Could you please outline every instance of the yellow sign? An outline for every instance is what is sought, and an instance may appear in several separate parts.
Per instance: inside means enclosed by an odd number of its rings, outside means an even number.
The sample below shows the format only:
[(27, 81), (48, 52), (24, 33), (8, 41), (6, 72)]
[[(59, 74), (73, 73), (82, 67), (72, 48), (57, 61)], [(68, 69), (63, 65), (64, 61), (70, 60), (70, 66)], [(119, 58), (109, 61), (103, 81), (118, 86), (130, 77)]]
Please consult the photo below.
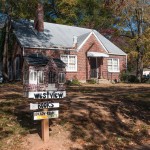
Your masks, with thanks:
[(34, 112), (34, 120), (39, 120), (53, 118), (58, 118), (59, 114), (59, 111), (57, 110), (53, 110), (55, 111), (46, 111), (38, 112)]

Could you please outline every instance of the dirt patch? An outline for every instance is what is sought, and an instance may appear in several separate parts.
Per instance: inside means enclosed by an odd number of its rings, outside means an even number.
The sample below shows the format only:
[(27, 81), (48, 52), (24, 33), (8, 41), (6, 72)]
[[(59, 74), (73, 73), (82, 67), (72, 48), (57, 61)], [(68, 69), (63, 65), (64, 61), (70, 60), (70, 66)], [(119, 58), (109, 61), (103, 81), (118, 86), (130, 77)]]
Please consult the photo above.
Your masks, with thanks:
[(20, 84), (10, 85), (4, 84), (6, 85), (0, 86), (1, 94), (0, 100), (1, 114), (2, 114), (0, 124), (1, 141), (0, 143), (1, 149), (14, 150), (20, 149), (27, 150), (111, 150), (134, 149), (149, 149), (150, 137), (150, 122), (149, 118), (150, 102), (150, 85), (146, 84), (125, 84), (103, 85), (90, 85), (86, 84), (78, 87), (67, 87), (67, 98), (59, 100), (54, 100), (54, 102), (59, 102), (60, 104), (59, 115), (60, 113), (59, 119), (50, 119), (50, 139), (46, 144), (40, 139), (40, 121), (33, 121), (32, 111), (29, 111), (29, 102), (35, 102), (35, 100), (29, 100), (22, 97), (22, 88)]

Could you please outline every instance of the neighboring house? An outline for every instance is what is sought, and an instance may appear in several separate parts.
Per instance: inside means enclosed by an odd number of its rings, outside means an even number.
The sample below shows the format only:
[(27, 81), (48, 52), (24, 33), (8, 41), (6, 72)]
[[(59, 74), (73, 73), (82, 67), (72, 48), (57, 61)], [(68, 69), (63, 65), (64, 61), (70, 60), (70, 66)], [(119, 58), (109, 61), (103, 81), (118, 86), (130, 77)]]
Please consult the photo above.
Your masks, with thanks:
[[(64, 25), (44, 22), (43, 19), (43, 11), (40, 5), (36, 12), (36, 17), (34, 21), (21, 20), (17, 22), (12, 22), (13, 28), (13, 32), (16, 39), (14, 45), (12, 49), (12, 56), (9, 60), (8, 65), (8, 70), (10, 79), (21, 80), (25, 75), (25, 71), (22, 69), (25, 63), (29, 62), (27, 61), (29, 56), (33, 55), (31, 54), (37, 55), (37, 60), (39, 55), (45, 57), (49, 60), (56, 59), (62, 60), (66, 65), (66, 79), (68, 80), (77, 79), (82, 82), (85, 82), (90, 79), (100, 79), (115, 80), (119, 80), (119, 75), (121, 71), (126, 69), (127, 59), (127, 54), (125, 53), (111, 42), (95, 30), (90, 29)], [(28, 77), (29, 79), (29, 84), (32, 83), (33, 77)], [(48, 67), (49, 63), (44, 66)], [(41, 67), (43, 62), (40, 62)], [(29, 75), (33, 76), (34, 75), (29, 73)], [(33, 70), (28, 69), (29, 72)]]
[(150, 68), (143, 68), (143, 76), (149, 76), (150, 78)]

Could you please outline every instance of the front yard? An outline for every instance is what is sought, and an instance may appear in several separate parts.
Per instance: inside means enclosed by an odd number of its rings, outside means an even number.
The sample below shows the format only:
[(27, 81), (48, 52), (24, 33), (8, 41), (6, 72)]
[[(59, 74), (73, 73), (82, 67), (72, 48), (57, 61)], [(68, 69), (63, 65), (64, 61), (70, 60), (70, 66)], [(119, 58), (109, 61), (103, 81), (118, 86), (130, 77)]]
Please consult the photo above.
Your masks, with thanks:
[(150, 104), (150, 84), (125, 84), (103, 85), (84, 85), (77, 87), (67, 87), (67, 95), (66, 99), (54, 100), (52, 101), (60, 103), (59, 119), (50, 119), (50, 139), (48, 143), (43, 143), (40, 138), (40, 121), (33, 121), (33, 111), (29, 111), (29, 103), (39, 101), (41, 100), (31, 100), (22, 97), (22, 86), (19, 82), (15, 84), (1, 84), (0, 87), (0, 149), (5, 150), (60, 150), (111, 150), (134, 149), (149, 149), (150, 137), (150, 122), (149, 118)]

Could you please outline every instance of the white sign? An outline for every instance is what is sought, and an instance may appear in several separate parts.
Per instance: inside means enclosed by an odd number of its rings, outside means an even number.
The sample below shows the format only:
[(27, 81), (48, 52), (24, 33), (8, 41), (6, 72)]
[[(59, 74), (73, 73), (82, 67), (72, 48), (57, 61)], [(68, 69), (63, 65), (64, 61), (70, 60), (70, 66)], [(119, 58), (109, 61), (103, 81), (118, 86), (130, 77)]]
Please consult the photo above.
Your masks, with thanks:
[(34, 103), (36, 104), (30, 103), (30, 110), (42, 109), (51, 108), (58, 108), (59, 107), (59, 103), (43, 102), (39, 103)]
[(66, 91), (44, 91), (46, 92), (42, 91), (44, 92), (38, 91), (40, 92), (29, 92), (28, 98), (41, 99), (60, 99), (66, 97)]
[(55, 111), (46, 111), (38, 112), (34, 112), (33, 116), (34, 114), (34, 120), (39, 120), (53, 118), (58, 118), (59, 116), (59, 111), (57, 110), (53, 110)]

